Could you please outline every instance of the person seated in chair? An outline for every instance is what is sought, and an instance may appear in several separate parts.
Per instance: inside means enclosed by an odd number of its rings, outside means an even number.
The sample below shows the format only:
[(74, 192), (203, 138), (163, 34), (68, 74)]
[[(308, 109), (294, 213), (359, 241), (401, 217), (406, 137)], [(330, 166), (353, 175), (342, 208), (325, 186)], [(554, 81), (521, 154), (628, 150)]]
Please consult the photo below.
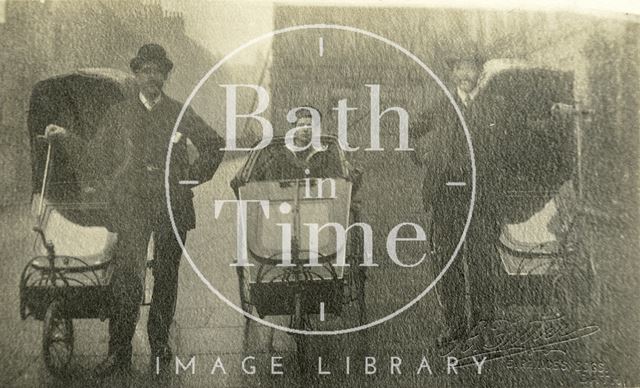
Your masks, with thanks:
[(301, 110), (295, 123), (296, 127), (300, 128), (294, 138), (294, 144), (299, 148), (308, 147), (303, 150), (293, 153), (295, 158), (292, 162), (298, 173), (302, 171), (302, 177), (316, 177), (320, 178), (333, 177), (337, 177), (341, 175), (341, 169), (335, 143), (319, 148), (314, 147), (312, 143), (312, 116), (309, 110)]
[(258, 176), (265, 180), (302, 179), (309, 177), (337, 177), (341, 175), (341, 169), (335, 145), (331, 145), (325, 148), (319, 149), (312, 146), (312, 132), (311, 128), (312, 116), (308, 110), (301, 110), (294, 125), (298, 129), (293, 139), (293, 144), (297, 147), (306, 148), (300, 151), (293, 151), (284, 144), (275, 144), (263, 150), (264, 155), (260, 158), (264, 161), (262, 171)]

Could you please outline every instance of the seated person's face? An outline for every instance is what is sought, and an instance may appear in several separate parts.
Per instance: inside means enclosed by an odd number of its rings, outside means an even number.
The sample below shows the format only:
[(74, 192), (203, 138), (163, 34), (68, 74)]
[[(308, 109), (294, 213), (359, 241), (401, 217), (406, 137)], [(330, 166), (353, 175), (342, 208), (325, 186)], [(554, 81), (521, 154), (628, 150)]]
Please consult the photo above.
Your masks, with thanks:
[(479, 72), (478, 66), (474, 62), (468, 61), (461, 61), (456, 64), (453, 70), (453, 77), (456, 84), (463, 92), (468, 93), (472, 91), (476, 86), (478, 80)]
[(311, 117), (300, 117), (296, 122), (296, 127), (306, 126), (310, 128), (301, 129), (297, 131), (294, 140), (294, 144), (298, 147), (304, 147), (308, 145), (311, 141), (312, 137), (312, 131), (310, 127), (312, 122)]

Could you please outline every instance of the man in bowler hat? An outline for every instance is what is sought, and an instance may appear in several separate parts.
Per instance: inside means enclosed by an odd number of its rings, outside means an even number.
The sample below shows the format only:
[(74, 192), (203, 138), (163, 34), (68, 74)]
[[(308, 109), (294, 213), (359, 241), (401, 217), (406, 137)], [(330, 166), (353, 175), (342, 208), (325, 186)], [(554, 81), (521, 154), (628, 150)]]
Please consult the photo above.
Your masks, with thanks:
[[(109, 182), (102, 182), (100, 190), (108, 190), (110, 226), (118, 234), (118, 239), (111, 282), (113, 300), (109, 323), (109, 340), (108, 357), (95, 369), (98, 377), (128, 370), (131, 365), (133, 338), (143, 295), (147, 248), (152, 234), (154, 238), (154, 260), (153, 271), (155, 280), (147, 327), (153, 366), (157, 363), (168, 365), (173, 356), (168, 343), (169, 331), (175, 312), (178, 283), (178, 271), (182, 251), (172, 228), (165, 198), (165, 164), (169, 143), (173, 142), (170, 168), (169, 187), (175, 224), (182, 243), (186, 241), (187, 231), (195, 227), (192, 186), (181, 185), (178, 180), (188, 180), (202, 183), (211, 179), (223, 157), (223, 139), (189, 107), (181, 121), (176, 134), (172, 138), (172, 132), (183, 105), (163, 93), (163, 87), (173, 66), (162, 46), (151, 43), (142, 46), (129, 64), (140, 92), (135, 97), (116, 104), (107, 112), (94, 140), (89, 146), (87, 161), (90, 171), (114, 171)], [(187, 153), (187, 138), (197, 147), (199, 157), (190, 165)]]
[[(444, 268), (454, 251), (465, 225), (471, 197), (471, 163), (464, 131), (459, 118), (449, 99), (443, 97), (427, 111), (422, 121), (414, 125), (417, 137), (421, 137), (422, 147), (415, 154), (414, 161), (425, 168), (422, 193), (425, 210), (432, 216), (431, 240), (438, 272)], [(487, 277), (490, 267), (491, 254), (487, 248), (491, 242), (487, 240), (494, 236), (491, 209), (482, 199), (481, 178), (477, 176), (476, 199), (472, 221), (466, 237), (466, 246), (458, 254), (437, 285), (441, 299), (446, 327), (438, 339), (440, 345), (467, 338), (469, 324), (473, 326), (484, 320), (489, 321), (493, 316), (493, 298), (492, 280)], [(473, 100), (483, 63), (482, 58), (474, 52), (446, 59), (446, 63), (450, 70), (453, 83), (452, 95), (470, 131), (474, 131), (473, 126), (475, 114)], [(471, 323), (466, 320), (465, 285), (468, 281), (470, 286), (471, 302)], [(463, 253), (467, 258), (468, 269), (466, 277), (463, 264)], [(464, 186), (446, 184), (449, 182), (465, 182)]]

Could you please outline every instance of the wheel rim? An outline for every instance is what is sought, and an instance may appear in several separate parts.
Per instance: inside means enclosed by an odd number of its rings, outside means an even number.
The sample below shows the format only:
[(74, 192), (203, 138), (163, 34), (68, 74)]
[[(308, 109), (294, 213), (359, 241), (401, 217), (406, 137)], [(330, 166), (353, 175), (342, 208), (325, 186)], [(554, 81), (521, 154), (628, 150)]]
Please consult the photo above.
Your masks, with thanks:
[(57, 375), (61, 375), (65, 374), (73, 354), (73, 325), (71, 319), (64, 317), (61, 303), (58, 301), (54, 301), (48, 307), (43, 324), (43, 354), (45, 365), (52, 374)]

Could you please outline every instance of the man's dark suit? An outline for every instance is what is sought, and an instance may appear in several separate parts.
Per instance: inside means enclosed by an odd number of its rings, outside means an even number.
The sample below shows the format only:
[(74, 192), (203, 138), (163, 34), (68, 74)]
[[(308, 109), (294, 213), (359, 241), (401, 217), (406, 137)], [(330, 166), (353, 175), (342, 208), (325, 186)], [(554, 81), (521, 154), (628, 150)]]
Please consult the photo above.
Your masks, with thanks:
[[(449, 99), (441, 99), (423, 116), (423, 122), (417, 125), (418, 135), (424, 142), (422, 154), (416, 155), (421, 161), (425, 174), (422, 191), (425, 210), (431, 214), (433, 223), (432, 240), (435, 251), (435, 259), (440, 270), (447, 264), (457, 245), (465, 225), (471, 197), (471, 163), (467, 143), (461, 123)], [(477, 176), (475, 209), (470, 227), (467, 234), (465, 250), (467, 259), (470, 290), (471, 295), (472, 325), (481, 320), (491, 320), (493, 316), (493, 280), (491, 276), (493, 262), (492, 241), (495, 236), (495, 223), (492, 214), (492, 204), (484, 201), (482, 176), (483, 164), (477, 162)], [(460, 250), (454, 261), (437, 285), (443, 303), (445, 320), (453, 337), (464, 336), (468, 330), (465, 312), (465, 279), (463, 261), (463, 250)], [(456, 94), (456, 100), (474, 140), (474, 112), (472, 102), (465, 106)], [(449, 186), (446, 182), (465, 182), (466, 186)]]
[[(139, 314), (139, 306), (142, 300), (147, 248), (152, 232), (155, 243), (153, 272), (155, 280), (148, 322), (148, 333), (152, 353), (161, 351), (167, 344), (169, 329), (175, 310), (178, 281), (178, 270), (182, 250), (173, 233), (165, 200), (164, 167), (172, 130), (183, 105), (163, 94), (159, 102), (149, 111), (137, 96), (115, 105), (106, 114), (87, 153), (90, 172), (108, 171), (111, 180), (102, 182), (98, 189), (107, 191), (109, 198), (109, 227), (118, 234), (118, 244), (114, 260), (115, 267), (111, 284), (113, 289), (113, 308), (109, 324), (109, 351), (127, 359), (131, 354), (131, 344)], [(189, 109), (184, 116), (178, 130), (182, 135), (180, 140), (174, 143), (171, 156), (170, 181), (171, 204), (177, 229), (184, 243), (187, 231), (195, 227), (192, 186), (179, 185), (178, 180), (196, 180), (202, 183), (211, 179), (223, 156), (223, 140), (202, 119)], [(198, 149), (199, 157), (193, 165), (189, 165), (186, 141), (188, 137)]]

